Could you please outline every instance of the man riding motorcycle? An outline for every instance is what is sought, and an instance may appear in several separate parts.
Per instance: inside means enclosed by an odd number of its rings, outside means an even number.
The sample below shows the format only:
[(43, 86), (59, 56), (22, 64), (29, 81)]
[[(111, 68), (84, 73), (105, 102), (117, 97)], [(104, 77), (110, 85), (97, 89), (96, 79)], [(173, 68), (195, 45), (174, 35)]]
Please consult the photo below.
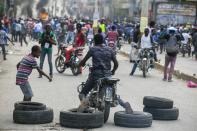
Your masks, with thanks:
[[(66, 49), (66, 64), (70, 64), (69, 63), (71, 56), (71, 54), (79, 47), (83, 47), (85, 44), (85, 36), (81, 30), (82, 28), (81, 24), (77, 24), (77, 28), (76, 26), (77, 30), (77, 34), (75, 39), (75, 43), (72, 48), (72, 46), (68, 46), (70, 47)], [(83, 50), (81, 50), (81, 55), (83, 52)], [(82, 73), (82, 69), (81, 68), (80, 73)]]
[[(84, 59), (80, 62), (79, 66), (85, 66), (86, 61), (91, 57), (92, 57), (92, 62), (93, 66), (91, 72), (87, 81), (84, 88), (82, 90), (79, 95), (80, 100), (83, 100), (86, 96), (92, 89), (96, 84), (97, 80), (100, 78), (107, 77), (111, 77), (109, 76), (114, 75), (116, 70), (117, 70), (118, 66), (118, 62), (114, 53), (112, 49), (103, 45), (103, 39), (102, 35), (98, 34), (94, 36), (95, 47), (90, 48), (90, 49)], [(114, 65), (113, 70), (111, 70), (111, 61), (113, 61)]]
[[(153, 47), (153, 43), (154, 43), (152, 39), (152, 35), (151, 37), (150, 32), (148, 28), (145, 28), (144, 33), (144, 35), (142, 35), (141, 40), (140, 44), (141, 43), (140, 47), (141, 45), (141, 51), (140, 52), (144, 50), (142, 49), (151, 49)], [(137, 67), (137, 65), (138, 65), (140, 60), (136, 60), (133, 66), (132, 70), (130, 74), (131, 76), (134, 75), (135, 71)], [(156, 62), (157, 60), (157, 58), (155, 50), (153, 50), (153, 55)], [(151, 64), (153, 64), (152, 62)]]

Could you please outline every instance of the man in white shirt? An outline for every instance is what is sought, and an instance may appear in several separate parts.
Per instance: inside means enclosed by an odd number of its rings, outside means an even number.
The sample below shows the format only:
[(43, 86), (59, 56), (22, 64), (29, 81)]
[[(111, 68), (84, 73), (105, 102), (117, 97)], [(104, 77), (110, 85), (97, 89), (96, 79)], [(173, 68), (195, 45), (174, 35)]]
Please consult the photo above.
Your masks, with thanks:
[[(141, 45), (140, 45), (142, 50), (145, 49), (149, 49), (153, 47), (152, 45), (153, 41), (150, 33), (149, 28), (145, 28), (144, 33), (141, 38), (141, 43), (140, 41)], [(133, 66), (132, 70), (130, 74), (132, 77), (134, 75), (135, 71), (140, 60), (136, 60)], [(156, 62), (157, 60), (157, 58), (156, 53), (153, 49), (154, 54), (154, 58)]]
[(184, 30), (182, 34), (182, 35), (184, 39), (185, 40), (180, 41), (184, 44), (189, 44), (189, 43), (191, 39), (191, 37), (187, 30)]
[(152, 48), (152, 41), (151, 43), (152, 39), (151, 41), (151, 36), (149, 32), (149, 30), (150, 29), (146, 28), (143, 35), (142, 34), (141, 41), (141, 48), (143, 49), (148, 48)]

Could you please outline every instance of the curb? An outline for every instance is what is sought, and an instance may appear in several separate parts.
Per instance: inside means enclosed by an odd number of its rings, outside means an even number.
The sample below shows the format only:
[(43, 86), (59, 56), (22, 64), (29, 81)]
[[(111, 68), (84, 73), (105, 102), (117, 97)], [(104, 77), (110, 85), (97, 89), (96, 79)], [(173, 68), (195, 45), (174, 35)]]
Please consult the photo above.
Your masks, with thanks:
[[(190, 75), (180, 71), (181, 70), (174, 70), (173, 74), (176, 78), (181, 79), (185, 81), (192, 81), (196, 83), (197, 83), (197, 77)], [(163, 65), (159, 63), (155, 63), (155, 66), (157, 70), (163, 71), (164, 70), (164, 66)], [(129, 57), (129, 53), (128, 53), (124, 51), (119, 51), (120, 54), (124, 56)]]

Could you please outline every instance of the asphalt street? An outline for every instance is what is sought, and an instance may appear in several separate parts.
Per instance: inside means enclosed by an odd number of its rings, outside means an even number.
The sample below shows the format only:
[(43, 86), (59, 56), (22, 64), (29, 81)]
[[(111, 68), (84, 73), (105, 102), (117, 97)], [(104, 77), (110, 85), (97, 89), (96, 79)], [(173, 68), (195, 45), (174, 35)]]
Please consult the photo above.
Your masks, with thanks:
[[(7, 61), (0, 63), (2, 71), (0, 74), (0, 131), (14, 130), (21, 131), (53, 130), (62, 130), (68, 131), (75, 130), (77, 131), (79, 129), (62, 128), (59, 124), (59, 114), (61, 110), (67, 110), (73, 108), (78, 107), (79, 103), (77, 90), (77, 86), (82, 82), (86, 80), (88, 75), (88, 69), (84, 70), (82, 75), (77, 76), (73, 76), (70, 69), (66, 70), (63, 74), (58, 74), (54, 66), (54, 78), (52, 82), (48, 82), (46, 78), (39, 79), (37, 71), (34, 71), (29, 79), (31, 85), (33, 90), (34, 96), (32, 101), (41, 102), (46, 104), (46, 105), (54, 110), (54, 119), (53, 123), (46, 124), (40, 125), (30, 125), (14, 124), (12, 118), (15, 101), (21, 101), (23, 97), (22, 93), (19, 87), (15, 85), (16, 65), (22, 57), (29, 52), (31, 48), (23, 47), (24, 48), (20, 53), (9, 55)], [(120, 107), (112, 108), (108, 122), (101, 128), (93, 129), (93, 131), (161, 131), (197, 131), (197, 123), (196, 125), (197, 117), (197, 89), (191, 89), (186, 87), (186, 82), (176, 79), (171, 83), (162, 81), (162, 72), (155, 70), (151, 71), (146, 79), (142, 77), (142, 73), (138, 69), (133, 77), (129, 76), (131, 69), (131, 65), (129, 62), (128, 58), (118, 55), (119, 67), (114, 77), (121, 80), (118, 85), (118, 93), (124, 100), (129, 102), (134, 110), (139, 111), (143, 111), (143, 96), (156, 96), (168, 98), (174, 100), (174, 106), (178, 107), (180, 111), (179, 119), (176, 121), (153, 121), (152, 127), (139, 129), (133, 128), (126, 128), (118, 127), (114, 125), (113, 117), (114, 117), (114, 112), (124, 110)], [(44, 72), (45, 70), (48, 74), (48, 65), (45, 60)], [(57, 56), (53, 56), (53, 60), (54, 58)]]

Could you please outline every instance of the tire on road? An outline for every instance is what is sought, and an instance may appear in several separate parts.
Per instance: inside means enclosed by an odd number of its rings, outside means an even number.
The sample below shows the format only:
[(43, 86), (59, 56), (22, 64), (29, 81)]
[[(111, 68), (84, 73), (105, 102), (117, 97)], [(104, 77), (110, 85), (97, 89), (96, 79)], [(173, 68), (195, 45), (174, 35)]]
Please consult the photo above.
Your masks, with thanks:
[(37, 110), (45, 110), (46, 109), (46, 105), (41, 103), (35, 102), (16, 102), (14, 106), (15, 106), (15, 110), (19, 110), (30, 111), (34, 110), (32, 111)]
[(156, 108), (165, 109), (169, 109), (173, 107), (173, 101), (169, 99), (157, 97), (149, 96), (145, 96), (143, 100), (143, 104), (147, 107)]
[(72, 109), (68, 111), (61, 111), (60, 114), (60, 125), (64, 127), (75, 128), (81, 129), (86, 128), (86, 129), (97, 128), (102, 127), (104, 123), (104, 116), (103, 112), (98, 111), (94, 112), (81, 113), (77, 112), (77, 109)]
[(15, 123), (22, 124), (42, 124), (49, 123), (53, 121), (53, 110), (49, 108), (48, 108), (44, 110), (42, 110), (28, 111), (18, 110), (14, 110), (13, 115), (13, 119)]
[(171, 109), (164, 109), (152, 108), (144, 107), (143, 111), (146, 112), (148, 112), (152, 114), (154, 120), (177, 120), (179, 115), (179, 109), (175, 107)]
[(114, 116), (114, 122), (116, 126), (135, 128), (141, 128), (150, 127), (152, 124), (152, 119), (153, 119), (151, 114), (149, 113), (142, 112), (136, 111), (135, 111), (131, 114), (127, 114), (123, 111), (118, 111), (120, 112), (116, 112)]

